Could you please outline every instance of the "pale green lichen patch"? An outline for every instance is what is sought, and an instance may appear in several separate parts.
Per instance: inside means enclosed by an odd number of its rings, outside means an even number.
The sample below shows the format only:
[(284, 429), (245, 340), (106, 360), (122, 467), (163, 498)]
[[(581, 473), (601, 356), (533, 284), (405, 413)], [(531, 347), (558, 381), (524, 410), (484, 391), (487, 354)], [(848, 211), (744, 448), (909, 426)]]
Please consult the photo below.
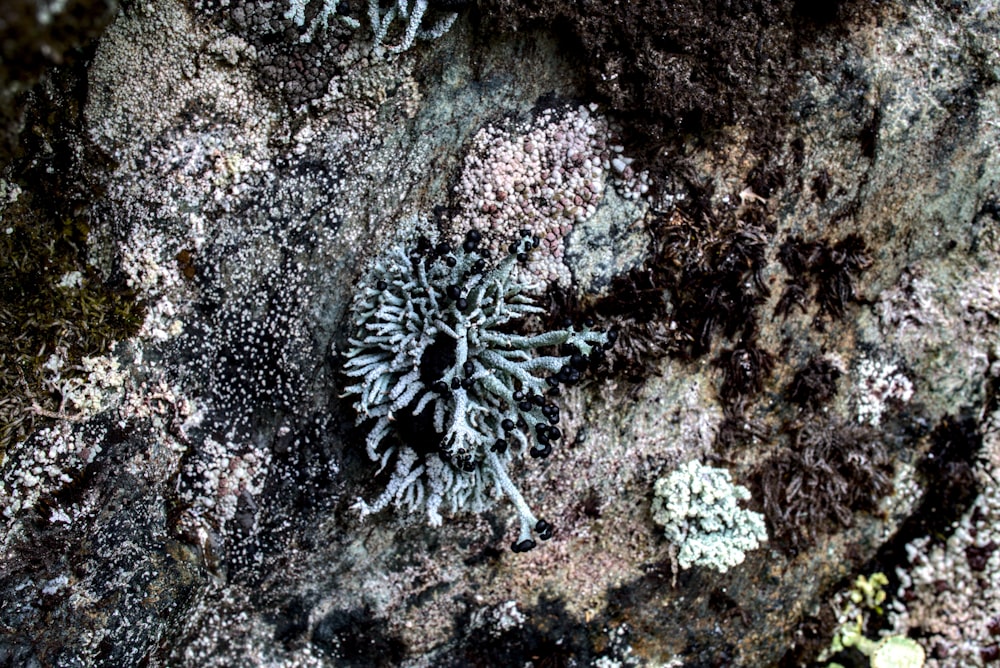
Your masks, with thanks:
[(691, 461), (655, 483), (652, 510), (654, 521), (664, 527), (665, 534), (677, 551), (676, 558), (682, 570), (694, 565), (705, 566), (724, 573), (744, 561), (746, 553), (767, 540), (766, 528), (762, 514), (739, 507), (739, 501), (750, 499), (750, 491), (745, 487), (733, 484), (728, 471), (705, 466), (696, 461)]

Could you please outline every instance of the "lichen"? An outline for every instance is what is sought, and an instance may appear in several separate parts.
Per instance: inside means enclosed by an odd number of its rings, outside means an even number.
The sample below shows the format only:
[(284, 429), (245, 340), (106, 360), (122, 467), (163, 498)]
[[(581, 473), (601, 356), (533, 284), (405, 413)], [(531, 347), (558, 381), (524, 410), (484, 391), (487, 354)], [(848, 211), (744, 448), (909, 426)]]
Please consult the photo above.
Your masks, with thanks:
[[(106, 280), (81, 257), (81, 249), (88, 246), (89, 227), (84, 221), (28, 211), (32, 194), (20, 202), (12, 202), (0, 212), (4, 225), (0, 232), (0, 359), (0, 396), (6, 398), (0, 404), (0, 459), (18, 443), (45, 423), (38, 419), (57, 412), (72, 400), (62, 392), (71, 384), (82, 384), (91, 370), (82, 366), (84, 359), (104, 357), (113, 342), (134, 335), (142, 321), (144, 305), (137, 300), (134, 292), (119, 283)], [(59, 374), (45, 367), (54, 354), (61, 360)], [(75, 272), (79, 275), (71, 285), (64, 285), (65, 277)], [(10, 186), (16, 194), (20, 189)]]
[[(385, 49), (392, 53), (400, 53), (409, 49), (414, 43), (416, 39), (433, 40), (447, 32), (457, 17), (457, 13), (448, 12), (432, 26), (428, 28), (421, 27), (424, 16), (428, 9), (428, 0), (394, 0), (383, 13), (379, 0), (368, 0), (367, 15), (373, 35), (374, 52), (381, 54)], [(340, 8), (341, 0), (323, 0), (322, 5), (312, 19), (306, 33), (301, 36), (301, 41), (306, 42), (310, 41), (318, 30), (329, 25), (332, 19), (337, 19), (345, 26), (351, 29), (359, 28), (361, 23), (358, 19), (343, 13)], [(282, 16), (301, 28), (305, 25), (309, 0), (291, 0), (288, 9)], [(391, 26), (398, 19), (405, 21), (406, 26), (397, 44), (385, 46), (385, 42)]]
[[(887, 599), (884, 587), (890, 583), (884, 573), (876, 572), (869, 578), (859, 574), (849, 592), (842, 592), (834, 598), (844, 602), (838, 617), (839, 625), (830, 647), (819, 658), (823, 662), (848, 648), (853, 648), (870, 658), (870, 668), (921, 668), (925, 662), (925, 651), (917, 641), (902, 635), (882, 635), (878, 640), (865, 637), (865, 627), (871, 617), (883, 615), (882, 603)], [(827, 664), (828, 668), (842, 668), (842, 664), (832, 661)]]
[(594, 218), (609, 192), (619, 191), (623, 199), (635, 201), (648, 192), (648, 174), (635, 172), (608, 120), (593, 105), (563, 106), (545, 109), (528, 121), (487, 124), (474, 135), (453, 191), (456, 228), (478, 230), (484, 237), (483, 246), (498, 251), (512, 229), (527, 228), (540, 239), (540, 247), (525, 268), (541, 280), (569, 287), (573, 277), (564, 257), (568, 239), (575, 226)]
[(768, 538), (762, 514), (739, 507), (739, 501), (750, 499), (750, 492), (745, 486), (733, 485), (728, 470), (706, 467), (695, 460), (683, 465), (668, 476), (658, 479), (655, 484), (652, 511), (654, 521), (664, 527), (664, 531), (677, 553), (677, 561), (682, 570), (694, 565), (705, 566), (724, 573), (730, 568), (743, 562), (746, 552), (756, 548)]
[(384, 492), (372, 504), (359, 499), (357, 506), (365, 516), (393, 504), (411, 510), (425, 508), (431, 525), (441, 524), (440, 507), (481, 512), (503, 493), (516, 506), (522, 528), (514, 551), (533, 548), (533, 532), (543, 540), (551, 536), (551, 524), (537, 519), (510, 478), (508, 469), (516, 454), (528, 453), (534, 458), (547, 457), (560, 437), (559, 410), (552, 398), (559, 395), (559, 384), (574, 385), (600, 357), (614, 335), (570, 327), (529, 335), (514, 332), (529, 317), (542, 311), (524, 292), (525, 286), (511, 277), (516, 266), (527, 261), (538, 240), (526, 234), (508, 246), (509, 254), (492, 268), (489, 251), (479, 248), (480, 232), (469, 231), (460, 251), (453, 251), (449, 244), (421, 237), (413, 249), (398, 243), (376, 260), (360, 285), (352, 305), (350, 346), (343, 367), (352, 383), (345, 392), (354, 397), (359, 423), (372, 423), (366, 439), (368, 455), (384, 468), (394, 459), (396, 465)]

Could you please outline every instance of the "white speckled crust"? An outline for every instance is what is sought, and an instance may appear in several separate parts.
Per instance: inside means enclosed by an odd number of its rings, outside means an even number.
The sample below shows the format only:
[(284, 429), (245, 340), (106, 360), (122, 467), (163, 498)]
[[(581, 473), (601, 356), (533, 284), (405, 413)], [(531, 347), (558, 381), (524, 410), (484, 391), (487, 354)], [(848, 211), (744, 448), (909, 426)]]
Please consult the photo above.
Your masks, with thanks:
[(934, 540), (930, 536), (919, 538), (907, 544), (905, 549), (909, 562), (898, 569), (900, 588), (889, 616), (893, 623), (892, 632), (898, 635), (915, 634), (928, 654), (927, 668), (951, 666), (984, 666), (992, 663), (985, 658), (996, 649), (1000, 620), (1000, 528), (1000, 410), (989, 416), (984, 425), (983, 457), (976, 466), (976, 478), (983, 489), (970, 508), (961, 516), (952, 534), (943, 542)]

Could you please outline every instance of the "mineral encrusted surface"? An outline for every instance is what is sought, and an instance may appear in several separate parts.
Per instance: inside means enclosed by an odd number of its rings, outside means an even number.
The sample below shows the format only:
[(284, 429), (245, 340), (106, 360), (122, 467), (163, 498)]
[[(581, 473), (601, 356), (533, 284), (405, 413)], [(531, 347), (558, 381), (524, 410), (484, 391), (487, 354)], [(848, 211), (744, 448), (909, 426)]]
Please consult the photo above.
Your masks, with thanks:
[[(886, 573), (888, 598), (862, 631), (869, 636), (910, 634), (935, 665), (984, 665), (999, 655), (1000, 595), (1000, 567), (997, 483), (1000, 356), (1000, 9), (995, 2), (831, 2), (816, 11), (803, 2), (515, 2), (508, 0), (344, 1), (165, 0), (110, 3), (22, 1), (1, 12), (0, 357), (4, 364), (0, 453), (0, 666), (215, 666), (808, 665), (828, 646), (839, 623), (830, 602), (861, 574)], [(437, 527), (399, 502), (362, 518), (356, 499), (379, 499), (395, 467), (371, 461), (344, 370), (351, 333), (347, 313), (366, 267), (397, 241), (429, 236), (459, 244), (474, 229), (498, 262), (509, 238), (539, 239), (519, 268), (539, 309), (509, 333), (531, 337), (586, 322), (618, 339), (584, 382), (560, 386), (559, 437), (543, 460), (511, 463), (509, 475), (555, 527), (551, 538), (527, 553), (510, 552), (518, 521), (507, 507), (456, 509)], [(769, 539), (724, 573), (696, 565), (674, 572), (671, 545), (652, 517), (653, 483), (692, 461), (725, 470), (751, 497), (741, 505), (765, 517)], [(395, 431), (415, 457), (440, 457), (432, 427)]]

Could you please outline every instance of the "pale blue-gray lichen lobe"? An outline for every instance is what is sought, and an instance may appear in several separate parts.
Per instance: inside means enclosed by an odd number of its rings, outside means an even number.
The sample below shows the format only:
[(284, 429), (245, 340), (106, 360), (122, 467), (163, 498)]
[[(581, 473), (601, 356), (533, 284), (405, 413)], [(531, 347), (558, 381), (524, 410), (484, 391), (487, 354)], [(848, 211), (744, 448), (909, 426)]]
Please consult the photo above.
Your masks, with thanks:
[(377, 512), (391, 503), (412, 510), (425, 509), (432, 525), (441, 524), (440, 507), (447, 502), (452, 512), (485, 510), (497, 496), (506, 495), (516, 507), (522, 528), (513, 550), (522, 552), (534, 546), (533, 537), (550, 538), (553, 526), (535, 516), (508, 475), (508, 468), (516, 456), (546, 457), (561, 438), (559, 408), (554, 402), (561, 384), (575, 384), (602, 355), (613, 336), (587, 328), (577, 331), (572, 326), (531, 335), (515, 332), (529, 316), (543, 312), (525, 292), (515, 268), (526, 261), (538, 240), (526, 235), (511, 243), (508, 256), (496, 263), (480, 245), (479, 232), (470, 231), (459, 250), (421, 236), (413, 248), (398, 244), (377, 258), (359, 286), (351, 310), (349, 347), (343, 369), (350, 382), (345, 393), (354, 396), (359, 423), (371, 424), (366, 440), (368, 455), (384, 468), (394, 461), (394, 470), (384, 492), (373, 502), (358, 501), (362, 514)]

